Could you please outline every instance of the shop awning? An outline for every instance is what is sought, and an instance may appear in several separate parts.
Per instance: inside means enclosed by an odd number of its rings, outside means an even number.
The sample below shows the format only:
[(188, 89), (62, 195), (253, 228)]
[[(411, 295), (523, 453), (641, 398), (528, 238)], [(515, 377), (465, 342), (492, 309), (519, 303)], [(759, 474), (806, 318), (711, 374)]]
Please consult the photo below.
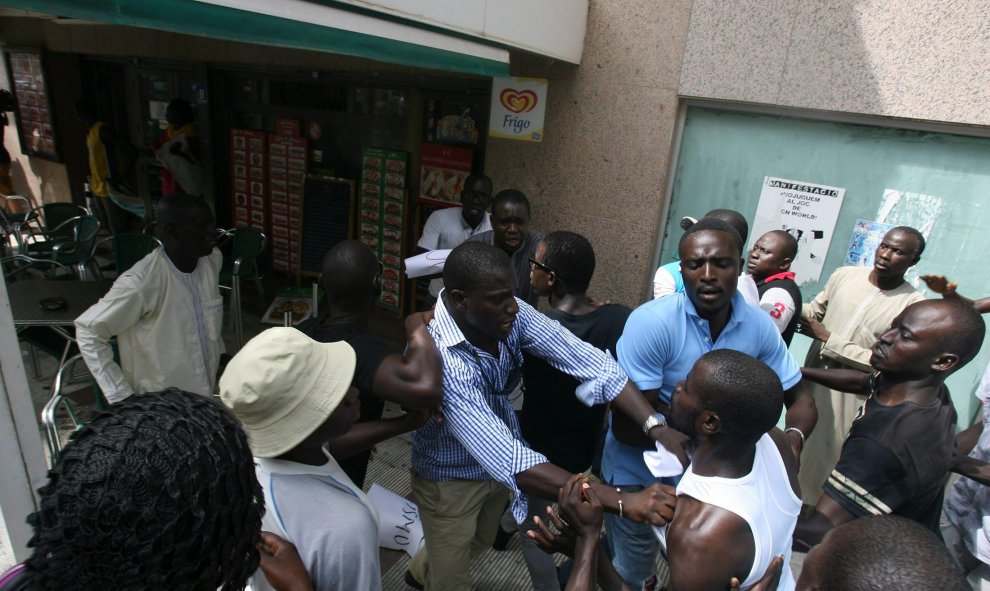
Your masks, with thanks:
[(509, 75), (509, 52), (505, 48), (414, 23), (403, 22), (383, 15), (300, 0), (269, 0), (265, 2), (244, 0), (0, 0), (0, 5), (60, 16), (118, 25), (133, 26), (213, 38), (281, 47), (322, 51), (423, 68), (496, 77)]

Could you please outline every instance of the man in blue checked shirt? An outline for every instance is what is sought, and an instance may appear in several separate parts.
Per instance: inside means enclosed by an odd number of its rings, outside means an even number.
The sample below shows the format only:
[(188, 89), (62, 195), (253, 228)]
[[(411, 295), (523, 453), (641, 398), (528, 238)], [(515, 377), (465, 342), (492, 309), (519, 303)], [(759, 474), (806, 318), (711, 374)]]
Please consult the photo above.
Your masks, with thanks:
[[(610, 355), (587, 344), (513, 295), (515, 276), (509, 257), (500, 249), (478, 242), (466, 242), (450, 252), (443, 274), (445, 289), (439, 298), (429, 330), (443, 359), (443, 419), (434, 417), (414, 433), (412, 456), (412, 489), (418, 503), (425, 533), (425, 546), (413, 559), (405, 582), (435, 591), (470, 589), (470, 559), (492, 544), (506, 500), (513, 496), (512, 511), (518, 522), (526, 518), (526, 492), (551, 499), (572, 474), (548, 462), (545, 456), (529, 449), (521, 438), (519, 423), (507, 396), (520, 381), (523, 351), (548, 361), (552, 366), (582, 382), (575, 394), (587, 405), (610, 402), (658, 441), (668, 429), (661, 428), (653, 409)], [(642, 523), (661, 525), (671, 518), (675, 499), (672, 487), (657, 484), (635, 494), (621, 493), (614, 488), (594, 483), (595, 491), (606, 510)]]

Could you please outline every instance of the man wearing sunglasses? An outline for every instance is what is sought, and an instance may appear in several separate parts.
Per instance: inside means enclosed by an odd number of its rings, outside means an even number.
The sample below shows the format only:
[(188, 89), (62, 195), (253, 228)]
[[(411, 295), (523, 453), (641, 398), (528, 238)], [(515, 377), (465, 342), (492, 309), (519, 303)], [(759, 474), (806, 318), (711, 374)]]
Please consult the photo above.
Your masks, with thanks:
[[(431, 214), (427, 220), (421, 237), (417, 245), (423, 252), (441, 249), (452, 249), (471, 237), (493, 229), (487, 212), (492, 198), (492, 180), (483, 174), (473, 174), (466, 179), (460, 197), (461, 207), (440, 209)], [(442, 279), (438, 277), (431, 280), (429, 289), (431, 298), (428, 308), (432, 306), (443, 285)]]

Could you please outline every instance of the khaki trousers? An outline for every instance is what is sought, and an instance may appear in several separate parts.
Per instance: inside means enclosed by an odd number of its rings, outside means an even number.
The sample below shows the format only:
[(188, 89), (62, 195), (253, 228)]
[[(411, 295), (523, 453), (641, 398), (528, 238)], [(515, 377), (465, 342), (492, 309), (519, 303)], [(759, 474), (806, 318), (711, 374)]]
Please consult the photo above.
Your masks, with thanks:
[(409, 569), (415, 579), (424, 584), (426, 591), (462, 591), (471, 589), (470, 561), (491, 546), (495, 538), (505, 506), (510, 498), (510, 491), (501, 484), (493, 480), (481, 481), (458, 480), (443, 482), (434, 482), (413, 474), (411, 484), (424, 530), (425, 544), (412, 560)]

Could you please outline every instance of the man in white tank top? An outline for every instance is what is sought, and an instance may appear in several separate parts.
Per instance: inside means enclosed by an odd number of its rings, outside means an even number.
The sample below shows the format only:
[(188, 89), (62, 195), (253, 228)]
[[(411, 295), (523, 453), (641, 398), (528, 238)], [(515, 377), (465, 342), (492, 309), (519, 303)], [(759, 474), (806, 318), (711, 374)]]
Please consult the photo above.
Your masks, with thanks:
[(694, 445), (691, 463), (677, 488), (677, 502), (673, 520), (665, 531), (657, 530), (666, 549), (673, 590), (723, 590), (730, 578), (738, 578), (744, 591), (759, 581), (775, 556), (783, 556), (784, 561), (778, 589), (785, 591), (795, 589), (795, 580), (789, 568), (792, 535), (801, 508), (796, 463), (787, 440), (775, 425), (783, 410), (783, 390), (777, 374), (759, 360), (737, 351), (721, 349), (707, 353), (696, 362), (686, 380), (679, 383), (673, 393), (670, 426), (688, 435)]

